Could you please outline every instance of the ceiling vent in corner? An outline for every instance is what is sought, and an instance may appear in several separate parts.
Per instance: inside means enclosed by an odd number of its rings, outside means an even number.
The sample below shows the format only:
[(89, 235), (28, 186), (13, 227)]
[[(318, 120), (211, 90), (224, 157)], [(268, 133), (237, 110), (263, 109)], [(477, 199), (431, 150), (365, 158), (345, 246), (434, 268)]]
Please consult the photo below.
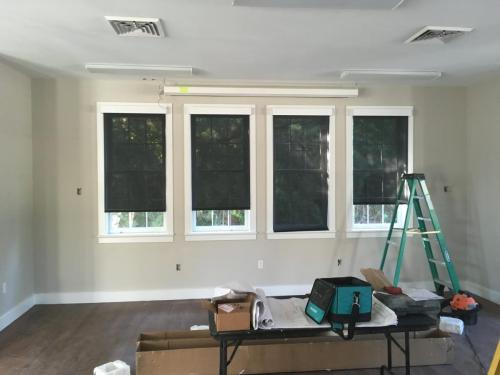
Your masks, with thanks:
[(452, 27), (430, 26), (426, 26), (410, 37), (405, 43), (409, 43), (429, 41), (438, 41), (444, 43), (463, 35), (466, 33), (471, 32), (474, 28), (458, 27)]
[(128, 17), (124, 17), (106, 16), (105, 18), (110, 24), (117, 35), (122, 36), (152, 37), (164, 37), (165, 33), (159, 18), (150, 18)]

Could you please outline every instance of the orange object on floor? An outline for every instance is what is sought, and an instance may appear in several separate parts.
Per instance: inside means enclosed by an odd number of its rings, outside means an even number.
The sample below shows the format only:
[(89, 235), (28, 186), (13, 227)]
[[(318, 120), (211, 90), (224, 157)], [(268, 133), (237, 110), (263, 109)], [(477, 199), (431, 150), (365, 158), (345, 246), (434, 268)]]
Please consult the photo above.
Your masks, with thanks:
[(474, 310), (478, 305), (474, 298), (471, 296), (465, 293), (461, 293), (459, 294), (455, 294), (452, 299), (450, 303), (450, 306), (455, 310), (460, 310), (465, 311)]

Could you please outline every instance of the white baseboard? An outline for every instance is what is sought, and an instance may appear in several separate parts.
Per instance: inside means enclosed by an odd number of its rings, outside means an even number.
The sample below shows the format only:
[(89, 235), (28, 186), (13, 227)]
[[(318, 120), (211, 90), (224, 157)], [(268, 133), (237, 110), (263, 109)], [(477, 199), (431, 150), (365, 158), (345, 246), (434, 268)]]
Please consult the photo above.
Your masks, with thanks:
[(466, 281), (462, 283), (462, 288), (481, 297), (493, 302), (500, 304), (500, 291), (491, 289), (471, 281)]
[[(35, 295), (35, 304), (65, 304), (88, 303), (125, 302), (140, 301), (173, 300), (211, 298), (215, 289), (213, 288), (197, 288), (175, 289), (153, 290), (116, 291), (78, 292), (70, 293), (65, 292), (61, 293), (41, 293)], [(262, 287), (268, 296), (285, 295), (300, 295), (310, 292), (311, 284), (299, 284), (297, 285), (286, 285), (266, 286)]]
[[(172, 300), (209, 298), (212, 297), (214, 288), (197, 288), (125, 291), (108, 291), (86, 292), (41, 293), (34, 296), (34, 304), (63, 304), (86, 303), (124, 302), (139, 301)], [(265, 291), (267, 296), (290, 295), (302, 295), (310, 292), (312, 284), (291, 284), (289, 285), (259, 286)], [(464, 288), (482, 297), (500, 304), (500, 292), (487, 288), (472, 282), (465, 281), (463, 284)], [(400, 283), (401, 287), (425, 288), (431, 290), (435, 287), (431, 281), (417, 281), (415, 282), (404, 282)]]
[(5, 313), (0, 317), (0, 332), (20, 317), (35, 305), (35, 300), (34, 295), (31, 295), (11, 309)]
[(199, 289), (176, 289), (154, 290), (117, 291), (76, 292), (46, 293), (36, 294), (35, 298), (36, 304), (64, 304), (87, 303), (127, 302), (142, 301), (171, 300), (208, 298), (212, 296), (213, 288), (201, 288)]
[[(64, 304), (87, 303), (125, 302), (142, 301), (171, 300), (211, 298), (213, 296), (214, 288), (197, 288), (175, 289), (151, 290), (119, 291), (109, 291), (62, 293), (46, 293), (36, 294), (35, 299), (35, 304)], [(267, 296), (294, 295), (303, 295), (311, 291), (312, 284), (291, 284), (289, 285), (257, 286), (263, 288)], [(410, 283), (401, 283), (402, 287), (433, 288), (432, 282), (412, 282)]]

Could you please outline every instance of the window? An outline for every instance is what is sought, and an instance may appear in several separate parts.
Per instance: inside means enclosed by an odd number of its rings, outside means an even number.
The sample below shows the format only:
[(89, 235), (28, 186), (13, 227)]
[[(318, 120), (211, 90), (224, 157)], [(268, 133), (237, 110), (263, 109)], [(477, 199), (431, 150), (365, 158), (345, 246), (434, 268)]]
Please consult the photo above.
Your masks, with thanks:
[(97, 103), (98, 169), (99, 242), (166, 242), (172, 240), (172, 226), (173, 222), (172, 207), (172, 163), (171, 124), (171, 106), (161, 107), (157, 104), (111, 103)]
[(255, 163), (254, 106), (224, 105), (185, 105), (185, 160), (186, 240), (255, 239)]
[(333, 168), (334, 126), (335, 122), (334, 107), (328, 106), (268, 106), (267, 113), (267, 224), (268, 238), (317, 238), (334, 237), (334, 179)]
[[(384, 237), (391, 222), (402, 174), (411, 172), (413, 167), (412, 157), (413, 153), (412, 141), (413, 137), (413, 107), (347, 107), (347, 127), (346, 131), (347, 141), (347, 201), (348, 231), (355, 236), (355, 232), (364, 231), (373, 232), (368, 235), (377, 235), (377, 231)], [(405, 214), (405, 206), (401, 206), (397, 214), (397, 225), (403, 226)]]

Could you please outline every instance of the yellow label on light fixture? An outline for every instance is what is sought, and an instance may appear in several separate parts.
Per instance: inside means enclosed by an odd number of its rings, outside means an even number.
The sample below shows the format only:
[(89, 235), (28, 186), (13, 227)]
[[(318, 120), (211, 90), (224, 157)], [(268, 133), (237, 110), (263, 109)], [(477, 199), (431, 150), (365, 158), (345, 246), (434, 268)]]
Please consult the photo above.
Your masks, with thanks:
[(183, 86), (181, 87), (179, 87), (179, 92), (182, 94), (188, 94), (189, 92), (189, 87)]

